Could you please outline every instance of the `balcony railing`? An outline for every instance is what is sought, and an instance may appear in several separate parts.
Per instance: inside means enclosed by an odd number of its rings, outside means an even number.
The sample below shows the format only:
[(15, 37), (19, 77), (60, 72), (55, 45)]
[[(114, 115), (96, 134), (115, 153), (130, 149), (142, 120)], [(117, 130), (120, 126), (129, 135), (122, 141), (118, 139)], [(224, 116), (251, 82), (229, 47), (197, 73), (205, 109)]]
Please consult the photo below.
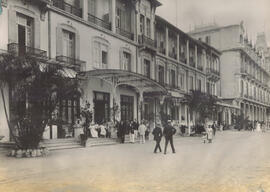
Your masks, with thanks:
[(214, 74), (218, 76), (220, 76), (220, 72), (218, 70), (210, 68), (207, 68), (207, 74), (209, 75), (210, 74)]
[(148, 37), (144, 35), (140, 35), (139, 38), (139, 44), (150, 47), (151, 48), (156, 49), (157, 45), (156, 47), (156, 41), (155, 41)]
[(111, 30), (111, 23), (110, 23), (95, 16), (91, 14), (88, 14), (88, 21), (97, 25), (101, 27), (106, 29)]
[(28, 55), (37, 57), (41, 58), (45, 58), (47, 57), (47, 53), (46, 51), (31, 47), (25, 46), (26, 45), (21, 45), (17, 43), (12, 43), (8, 44), (8, 50), (9, 52), (18, 56), (23, 56)]
[(85, 66), (86, 62), (84, 61), (79, 60), (74, 58), (63, 56), (57, 56), (56, 59), (58, 61), (64, 66), (68, 68), (74, 69), (76, 71), (82, 71)]
[(125, 30), (120, 28), (116, 28), (116, 32), (121, 35), (131, 40), (134, 40), (134, 34)]
[(169, 52), (169, 57), (176, 59), (177, 59), (177, 54), (174, 52)]
[(193, 58), (190, 58), (189, 63), (189, 64), (191, 67), (195, 67), (195, 62)]
[(163, 47), (158, 47), (158, 52), (164, 54), (165, 56), (166, 52), (166, 49)]
[(67, 12), (71, 14), (75, 15), (79, 17), (82, 17), (82, 9), (78, 7), (76, 7), (72, 5), (65, 2), (63, 1), (65, 0), (52, 0), (52, 2), (53, 6), (54, 6)]
[(203, 66), (199, 65), (197, 67), (198, 70), (203, 71)]

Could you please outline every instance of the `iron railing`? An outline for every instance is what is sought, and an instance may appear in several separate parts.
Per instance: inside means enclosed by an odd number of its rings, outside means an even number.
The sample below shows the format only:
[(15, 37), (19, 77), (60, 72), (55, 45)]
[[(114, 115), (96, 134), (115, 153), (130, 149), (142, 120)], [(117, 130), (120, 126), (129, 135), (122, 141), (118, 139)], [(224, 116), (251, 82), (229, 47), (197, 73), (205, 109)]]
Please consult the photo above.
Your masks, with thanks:
[(81, 61), (81, 60), (65, 56), (58, 56), (57, 55), (56, 60), (62, 63), (62, 65), (63, 65), (68, 68), (74, 69), (76, 71), (83, 71), (81, 70), (85, 67), (83, 66), (87, 63), (85, 61)]
[(80, 8), (67, 3), (63, 0), (52, 0), (52, 2), (53, 6), (54, 6), (67, 12), (76, 16), (81, 17), (82, 17), (82, 9)]
[(134, 40), (134, 34), (131, 32), (125, 30), (121, 28), (116, 28), (116, 32), (121, 35), (131, 40)]
[(210, 74), (214, 74), (218, 76), (220, 76), (220, 72), (218, 70), (211, 68), (207, 68), (207, 71), (206, 69), (208, 76)]
[(101, 27), (106, 29), (111, 30), (111, 23), (110, 23), (95, 16), (89, 13), (88, 14), (88, 21), (97, 25)]
[(30, 47), (16, 43), (11, 43), (9, 44), (8, 45), (8, 52), (11, 52), (9, 53), (15, 54), (19, 56), (23, 56), (27, 55), (39, 57), (46, 58), (47, 56), (47, 52), (43, 50), (31, 47)]
[(153, 40), (150, 38), (144, 35), (140, 35), (139, 38), (139, 44), (147, 46), (155, 49), (157, 47), (156, 42), (157, 41)]

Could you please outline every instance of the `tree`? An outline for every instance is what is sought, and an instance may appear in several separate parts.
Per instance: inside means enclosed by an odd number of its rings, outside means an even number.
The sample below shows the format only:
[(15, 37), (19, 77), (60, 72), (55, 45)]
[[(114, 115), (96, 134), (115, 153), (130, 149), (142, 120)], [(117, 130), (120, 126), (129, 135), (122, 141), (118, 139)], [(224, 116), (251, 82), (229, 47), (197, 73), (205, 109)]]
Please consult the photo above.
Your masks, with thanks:
[[(43, 62), (29, 55), (21, 57), (11, 54), (0, 54), (0, 75), (1, 95), (4, 107), (5, 114), (12, 139), (14, 140), (18, 148), (24, 149), (29, 148), (37, 148), (42, 136), (46, 125), (51, 118), (52, 113), (56, 107), (59, 97), (64, 96), (67, 90), (73, 89), (76, 85), (76, 81), (66, 78), (63, 74), (63, 68), (58, 65), (54, 65)], [(12, 107), (14, 108), (12, 121), (9, 120), (6, 105), (6, 99), (4, 96), (4, 87), (7, 85), (12, 92)]]
[(217, 112), (217, 107), (216, 102), (217, 104), (218, 99), (216, 96), (210, 95), (206, 93), (204, 93), (198, 90), (192, 90), (191, 93), (186, 95), (185, 98), (186, 102), (190, 109), (190, 113), (196, 112), (195, 113), (195, 124), (196, 122), (200, 123), (204, 123), (205, 119), (211, 117), (213, 113)]

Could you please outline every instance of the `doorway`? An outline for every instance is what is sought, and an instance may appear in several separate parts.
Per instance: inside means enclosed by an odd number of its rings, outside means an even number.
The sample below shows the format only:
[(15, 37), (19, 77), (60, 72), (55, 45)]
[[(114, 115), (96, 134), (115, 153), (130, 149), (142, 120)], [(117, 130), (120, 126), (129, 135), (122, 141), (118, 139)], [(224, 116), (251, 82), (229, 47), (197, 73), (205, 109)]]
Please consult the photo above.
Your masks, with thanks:
[(129, 121), (133, 120), (134, 114), (133, 115), (134, 107), (134, 97), (132, 96), (121, 95), (121, 120), (124, 121)]
[(110, 94), (108, 93), (98, 92), (94, 92), (94, 120), (96, 124), (102, 124), (102, 123), (110, 121)]

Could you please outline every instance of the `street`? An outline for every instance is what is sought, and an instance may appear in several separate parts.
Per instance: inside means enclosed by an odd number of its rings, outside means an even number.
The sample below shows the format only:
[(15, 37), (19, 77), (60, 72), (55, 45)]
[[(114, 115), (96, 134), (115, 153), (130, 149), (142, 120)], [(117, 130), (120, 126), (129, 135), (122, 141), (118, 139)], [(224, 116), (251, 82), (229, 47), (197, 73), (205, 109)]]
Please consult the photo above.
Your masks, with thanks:
[[(245, 192), (257, 191), (261, 187), (266, 191), (270, 191), (270, 155), (269, 151), (270, 141), (270, 133), (226, 131), (224, 132), (218, 132), (212, 144), (203, 144), (202, 138), (196, 137), (175, 137), (174, 141), (177, 154), (173, 154), (169, 144), (166, 156), (162, 153), (153, 154), (154, 144), (152, 141), (145, 144), (121, 144), (88, 148), (54, 151), (50, 153), (48, 157), (28, 159), (27, 158), (19, 159), (7, 157), (2, 154), (0, 156), (0, 192), (98, 192), (149, 192), (153, 191), (172, 192), (176, 191), (201, 192), (201, 191), (210, 192), (234, 191)], [(162, 142), (162, 150), (164, 147), (164, 139)]]

